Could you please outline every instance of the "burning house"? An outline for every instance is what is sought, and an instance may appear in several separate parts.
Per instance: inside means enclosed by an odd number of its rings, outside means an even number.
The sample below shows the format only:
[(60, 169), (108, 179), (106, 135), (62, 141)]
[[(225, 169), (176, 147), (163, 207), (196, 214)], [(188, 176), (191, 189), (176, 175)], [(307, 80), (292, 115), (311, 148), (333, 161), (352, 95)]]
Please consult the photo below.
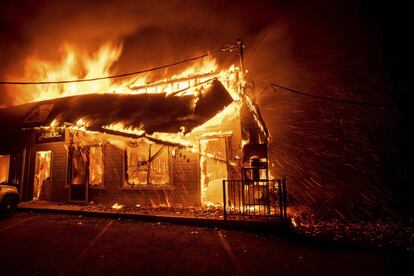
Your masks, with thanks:
[(115, 203), (148, 206), (196, 206), (223, 205), (234, 188), (223, 192), (224, 180), (258, 179), (268, 179), (267, 162), (268, 133), (264, 122), (257, 107), (247, 95), (248, 88), (238, 67), (231, 66), (228, 70), (187, 75), (150, 83), (128, 85), (128, 93), (121, 92), (66, 95), (0, 109), (0, 181), (18, 187), (24, 201), (37, 200), (80, 203), (93, 202), (111, 206)]

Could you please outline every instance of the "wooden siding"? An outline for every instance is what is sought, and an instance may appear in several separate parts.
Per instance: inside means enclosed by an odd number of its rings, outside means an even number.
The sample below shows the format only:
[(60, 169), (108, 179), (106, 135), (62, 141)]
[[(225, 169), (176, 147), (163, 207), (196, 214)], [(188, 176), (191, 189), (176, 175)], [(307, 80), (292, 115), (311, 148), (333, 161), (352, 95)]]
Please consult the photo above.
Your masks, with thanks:
[(199, 161), (198, 154), (193, 153), (188, 151), (182, 151), (182, 154), (186, 156), (186, 158), (176, 157), (173, 162), (173, 173), (174, 195), (174, 199), (175, 203), (180, 205), (187, 206), (200, 206), (200, 195), (199, 172)]

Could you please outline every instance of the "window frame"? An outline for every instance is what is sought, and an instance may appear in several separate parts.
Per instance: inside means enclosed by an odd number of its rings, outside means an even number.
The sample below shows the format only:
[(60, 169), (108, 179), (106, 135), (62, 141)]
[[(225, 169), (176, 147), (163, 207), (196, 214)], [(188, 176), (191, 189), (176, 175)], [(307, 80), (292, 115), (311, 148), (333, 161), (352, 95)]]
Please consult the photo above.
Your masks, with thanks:
[[(86, 181), (85, 185), (87, 185), (88, 189), (105, 189), (105, 146), (103, 145), (90, 145), (83, 147), (87, 149), (86, 175)], [(101, 147), (102, 151), (102, 183), (99, 185), (90, 185), (90, 148), (93, 147)], [(75, 147), (71, 147), (69, 151), (68, 157), (67, 174), (67, 181), (65, 188), (70, 188), (68, 187), (72, 184), (73, 178), (73, 160), (74, 152), (76, 149)]]
[(126, 190), (130, 189), (132, 190), (141, 189), (145, 190), (146, 189), (173, 189), (172, 179), (173, 175), (172, 170), (172, 161), (171, 146), (157, 143), (153, 143), (145, 141), (142, 142), (149, 144), (149, 151), (151, 155), (151, 145), (154, 144), (166, 147), (167, 153), (168, 178), (168, 182), (164, 184), (154, 184), (149, 181), (150, 177), (149, 176), (151, 164), (148, 165), (147, 176), (147, 182), (144, 184), (134, 184), (129, 182), (128, 169), (128, 149), (132, 147), (128, 146), (124, 151), (123, 165), (124, 169), (123, 171), (124, 175), (124, 180), (121, 188)]
[[(87, 161), (88, 171), (87, 169), (88, 175), (87, 177), (88, 181), (88, 188), (95, 189), (105, 189), (105, 147), (102, 145), (89, 145), (91, 146), (87, 146), (88, 150), (88, 163)], [(91, 161), (90, 155), (91, 151), (90, 150), (91, 147), (94, 147), (101, 148), (102, 154), (102, 182), (98, 185), (90, 185), (90, 159)]]
[(11, 154), (0, 154), (0, 158), (1, 157), (5, 156), (7, 158), (8, 156), (8, 165), (6, 173), (6, 179), (4, 183), (7, 185), (11, 185), (9, 184), (10, 176), (10, 172), (12, 156)]

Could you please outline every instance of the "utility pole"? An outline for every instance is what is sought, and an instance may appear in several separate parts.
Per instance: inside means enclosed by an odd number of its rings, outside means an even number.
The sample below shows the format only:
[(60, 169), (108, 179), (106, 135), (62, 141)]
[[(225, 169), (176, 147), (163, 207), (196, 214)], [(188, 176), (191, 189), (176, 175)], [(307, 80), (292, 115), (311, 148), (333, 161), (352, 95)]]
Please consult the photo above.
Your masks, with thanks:
[(241, 82), (242, 79), (244, 79), (244, 73), (245, 75), (244, 66), (244, 47), (245, 47), (242, 40), (241, 39), (237, 39), (236, 42), (236, 47), (238, 47), (239, 53), (238, 52), (239, 57), (240, 67), (240, 74), (241, 72), (239, 79), (239, 91), (240, 95), (244, 95), (245, 91), (244, 92), (244, 88)]
[(241, 39), (237, 39), (236, 42), (236, 44), (239, 48), (240, 67), (241, 73), (242, 71), (242, 76), (244, 76), (244, 47), (245, 47), (242, 40)]

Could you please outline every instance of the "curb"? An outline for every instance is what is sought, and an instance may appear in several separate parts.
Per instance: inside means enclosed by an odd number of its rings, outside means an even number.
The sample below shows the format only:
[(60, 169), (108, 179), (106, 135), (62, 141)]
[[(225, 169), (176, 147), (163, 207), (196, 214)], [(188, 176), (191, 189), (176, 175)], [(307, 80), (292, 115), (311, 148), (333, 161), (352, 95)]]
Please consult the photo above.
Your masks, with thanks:
[(232, 220), (215, 219), (207, 218), (185, 217), (162, 215), (139, 214), (123, 213), (99, 212), (95, 211), (79, 210), (58, 209), (46, 208), (40, 208), (18, 207), (18, 211), (38, 213), (63, 214), (92, 217), (97, 217), (115, 219), (130, 219), (148, 222), (160, 222), (192, 226), (215, 228), (214, 227), (225, 229), (236, 230), (275, 232), (288, 232), (292, 229), (290, 223), (286, 221), (264, 221)]

